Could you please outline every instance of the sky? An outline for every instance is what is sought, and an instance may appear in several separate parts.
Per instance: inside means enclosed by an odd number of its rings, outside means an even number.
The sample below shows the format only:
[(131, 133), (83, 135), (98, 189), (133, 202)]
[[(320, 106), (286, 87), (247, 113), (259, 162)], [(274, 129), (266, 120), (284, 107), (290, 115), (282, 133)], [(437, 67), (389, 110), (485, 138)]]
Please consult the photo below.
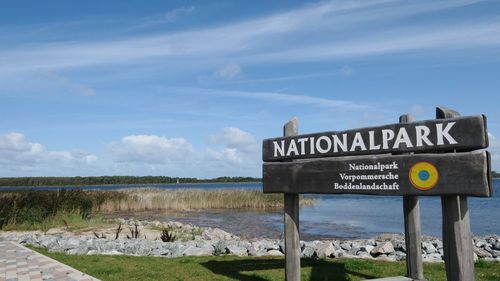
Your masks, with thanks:
[(2, 1), (0, 8), (0, 177), (44, 176), (157, 175), (177, 177), (262, 176), (262, 139), (282, 136), (282, 125), (293, 117), (299, 118), (299, 133), (333, 131), (396, 123), (401, 114), (412, 114), (416, 120), (434, 119), (437, 105), (452, 108), (465, 116), (483, 114), (487, 116), (493, 170), (500, 171), (500, 1), (459, 0), (407, 1), (378, 0), (370, 1), (147, 1), (131, 0), (109, 1)]

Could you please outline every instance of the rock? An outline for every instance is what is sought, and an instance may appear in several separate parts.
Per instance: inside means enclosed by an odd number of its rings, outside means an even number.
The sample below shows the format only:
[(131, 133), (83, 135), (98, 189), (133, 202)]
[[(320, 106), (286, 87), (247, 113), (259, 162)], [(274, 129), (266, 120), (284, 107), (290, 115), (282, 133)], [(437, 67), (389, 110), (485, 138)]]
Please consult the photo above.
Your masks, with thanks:
[(320, 258), (324, 258), (332, 256), (334, 254), (335, 250), (332, 243), (327, 241), (322, 241), (324, 242), (320, 242), (315, 245), (315, 252), (317, 257)]
[(370, 254), (373, 256), (378, 256), (383, 254), (387, 255), (393, 253), (395, 251), (393, 246), (391, 242), (383, 242), (370, 251)]
[(474, 246), (474, 252), (480, 259), (487, 258), (493, 258), (492, 254), (485, 250)]
[(404, 241), (396, 240), (397, 241), (392, 241), (395, 251), (400, 251), (406, 253), (406, 245)]
[(443, 242), (440, 240), (433, 240), (432, 242), (436, 249), (443, 249)]
[(192, 246), (188, 246), (183, 252), (182, 255), (185, 256), (212, 256), (214, 252), (214, 250), (213, 246), (209, 245), (201, 247)]
[(304, 257), (309, 258), (313, 257), (315, 252), (315, 248), (312, 246), (307, 245), (302, 249), (301, 253), (301, 257)]
[(267, 255), (269, 250), (279, 250), (279, 246), (278, 244), (268, 240), (259, 240), (254, 242), (253, 242), (249, 248), (248, 249), (248, 254), (251, 256), (262, 256)]
[(209, 229), (204, 230), (202, 234), (201, 235), (202, 239), (209, 240), (232, 240), (239, 239), (238, 237), (221, 229), (217, 228), (207, 228)]
[(344, 242), (340, 243), (340, 248), (346, 251), (349, 251), (351, 248), (351, 243), (347, 242)]
[(500, 251), (500, 242), (496, 242), (495, 244), (492, 244), (491, 248), (494, 250)]
[(281, 251), (277, 250), (271, 250), (267, 252), (267, 255), (270, 256), (284, 256), (284, 255)]
[(422, 258), (424, 262), (443, 262), (441, 255), (438, 253), (433, 253), (431, 254), (423, 255), (423, 258)]
[(361, 246), (360, 248), (360, 252), (365, 252), (369, 254), (371, 253), (371, 252), (375, 247), (369, 244), (367, 245)]
[(40, 242), (39, 244), (43, 247), (48, 249), (53, 248), (56, 246), (59, 246), (58, 242), (58, 238), (54, 236), (43, 236), (45, 237), (41, 237)]
[(230, 243), (232, 244), (228, 244), (226, 248), (229, 254), (230, 254), (238, 256), (248, 256), (248, 252), (247, 248), (240, 245), (236, 243)]
[(500, 257), (500, 251), (498, 250), (492, 250), (491, 253), (494, 258), (496, 258)]
[(214, 250), (214, 255), (218, 255), (227, 254), (227, 252), (228, 254), (227, 245), (225, 241), (217, 241), (213, 244)]
[(422, 242), (422, 248), (425, 252), (427, 254), (432, 254), (437, 252), (437, 250), (436, 248), (432, 243), (428, 242)]
[(124, 255), (123, 253), (116, 250), (111, 250), (113, 251), (102, 252), (101, 255)]

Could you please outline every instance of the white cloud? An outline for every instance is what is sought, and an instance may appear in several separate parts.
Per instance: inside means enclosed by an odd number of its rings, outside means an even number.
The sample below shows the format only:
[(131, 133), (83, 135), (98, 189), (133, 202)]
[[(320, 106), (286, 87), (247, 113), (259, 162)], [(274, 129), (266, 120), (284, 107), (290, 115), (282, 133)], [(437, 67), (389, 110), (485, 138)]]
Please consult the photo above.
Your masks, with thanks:
[(129, 172), (133, 174), (138, 171), (142, 174), (146, 173), (181, 176), (213, 177), (227, 175), (241, 175), (260, 176), (261, 152), (257, 141), (253, 135), (238, 128), (226, 127), (213, 135), (209, 136), (209, 145), (197, 150), (186, 138), (171, 138), (153, 135), (133, 135), (124, 137), (120, 142), (111, 144), (110, 149), (114, 159), (115, 170), (125, 173)]
[(331, 108), (347, 110), (361, 110), (368, 109), (369, 106), (351, 101), (331, 99), (297, 94), (287, 94), (271, 92), (260, 92), (238, 91), (230, 91), (210, 89), (186, 87), (169, 87), (165, 90), (178, 93), (191, 94), (198, 94), (236, 98), (253, 99), (273, 103), (278, 102), (281, 104), (289, 104), (308, 105), (326, 108)]
[(174, 21), (178, 19), (179, 17), (188, 15), (194, 12), (195, 11), (195, 7), (193, 6), (184, 7), (186, 6), (182, 7), (180, 7), (167, 12), (166, 14), (165, 12), (164, 19), (167, 21)]
[(0, 166), (3, 166), (3, 170), (37, 170), (58, 167), (73, 167), (79, 165), (88, 165), (93, 163), (97, 160), (97, 156), (81, 151), (74, 151), (70, 152), (66, 151), (52, 151), (46, 150), (44, 146), (39, 143), (29, 142), (23, 134), (14, 132), (11, 133), (0, 135)]
[(213, 74), (213, 76), (217, 78), (228, 79), (233, 79), (237, 77), (241, 74), (242, 70), (240, 66), (237, 64), (228, 64), (223, 67), (216, 70)]
[[(498, 18), (453, 22), (427, 23), (425, 26), (418, 22), (398, 22), (400, 18), (475, 4), (480, 0), (412, 2), (380, 0), (378, 1), (332, 1), (309, 5), (289, 11), (238, 22), (231, 22), (222, 26), (144, 36), (135, 36), (117, 39), (112, 37), (106, 41), (82, 42), (36, 43), (4, 49), (0, 52), (1, 70), (10, 72), (40, 69), (57, 69), (121, 63), (135, 63), (161, 57), (167, 59), (180, 58), (185, 64), (189, 61), (199, 66), (201, 60), (218, 63), (221, 56), (225, 58), (232, 57), (249, 64), (289, 61), (306, 61), (331, 60), (398, 53), (411, 51), (442, 50), (469, 48), (498, 47), (500, 43), (500, 26)], [(193, 9), (188, 7), (172, 11), (170, 18)], [(309, 40), (300, 40), (306, 36)], [(233, 70), (229, 74), (238, 72)]]
[(260, 153), (257, 141), (254, 136), (249, 133), (238, 128), (230, 127), (222, 128), (216, 135), (211, 136), (210, 140), (212, 145), (218, 146), (222, 146), (222, 148), (208, 147), (206, 150), (207, 157), (218, 161), (222, 161), (231, 164), (249, 164), (254, 165), (260, 158)]
[(111, 146), (111, 150), (115, 159), (119, 162), (132, 162), (152, 164), (156, 164), (181, 163), (187, 161), (195, 155), (193, 146), (185, 138), (169, 138), (161, 136), (151, 135), (130, 135), (125, 137), (118, 143), (113, 143)]

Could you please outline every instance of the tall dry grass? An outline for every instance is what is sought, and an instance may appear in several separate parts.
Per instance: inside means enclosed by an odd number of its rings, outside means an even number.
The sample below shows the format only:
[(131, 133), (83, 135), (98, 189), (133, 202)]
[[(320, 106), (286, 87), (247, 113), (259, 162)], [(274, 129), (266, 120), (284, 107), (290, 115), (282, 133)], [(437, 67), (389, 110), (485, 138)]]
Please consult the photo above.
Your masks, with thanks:
[[(215, 189), (211, 190), (203, 189), (175, 189), (171, 190), (159, 189), (131, 189), (114, 191), (121, 195), (107, 198), (103, 198), (102, 203), (94, 206), (96, 212), (133, 211), (174, 210), (174, 211), (205, 209), (258, 209), (262, 210), (279, 208), (283, 207), (283, 194), (265, 194), (258, 190), (224, 189)], [(314, 199), (305, 198), (301, 198), (301, 205), (309, 205), (314, 203)]]

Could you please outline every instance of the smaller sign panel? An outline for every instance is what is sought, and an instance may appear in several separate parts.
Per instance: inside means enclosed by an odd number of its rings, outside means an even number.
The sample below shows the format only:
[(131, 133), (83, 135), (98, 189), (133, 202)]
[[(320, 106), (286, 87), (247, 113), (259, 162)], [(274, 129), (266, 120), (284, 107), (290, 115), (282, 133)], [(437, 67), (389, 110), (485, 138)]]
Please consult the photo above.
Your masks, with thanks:
[(334, 194), (408, 195), (432, 196), (445, 195), (464, 195), (484, 197), (491, 196), (490, 169), (489, 153), (485, 151), (474, 152), (439, 154), (383, 155), (329, 158), (308, 160), (299, 160), (292, 162), (279, 162), (263, 163), (263, 189), (265, 193), (311, 193)]
[(486, 119), (485, 115), (464, 117), (445, 119), (438, 119), (407, 123), (400, 123), (376, 127), (365, 128), (336, 132), (327, 132), (270, 139), (263, 140), (263, 161), (267, 162), (297, 159), (304, 159), (339, 156), (410, 152), (436, 152), (453, 150), (462, 151), (469, 151), (488, 147), (488, 138), (486, 128)]

